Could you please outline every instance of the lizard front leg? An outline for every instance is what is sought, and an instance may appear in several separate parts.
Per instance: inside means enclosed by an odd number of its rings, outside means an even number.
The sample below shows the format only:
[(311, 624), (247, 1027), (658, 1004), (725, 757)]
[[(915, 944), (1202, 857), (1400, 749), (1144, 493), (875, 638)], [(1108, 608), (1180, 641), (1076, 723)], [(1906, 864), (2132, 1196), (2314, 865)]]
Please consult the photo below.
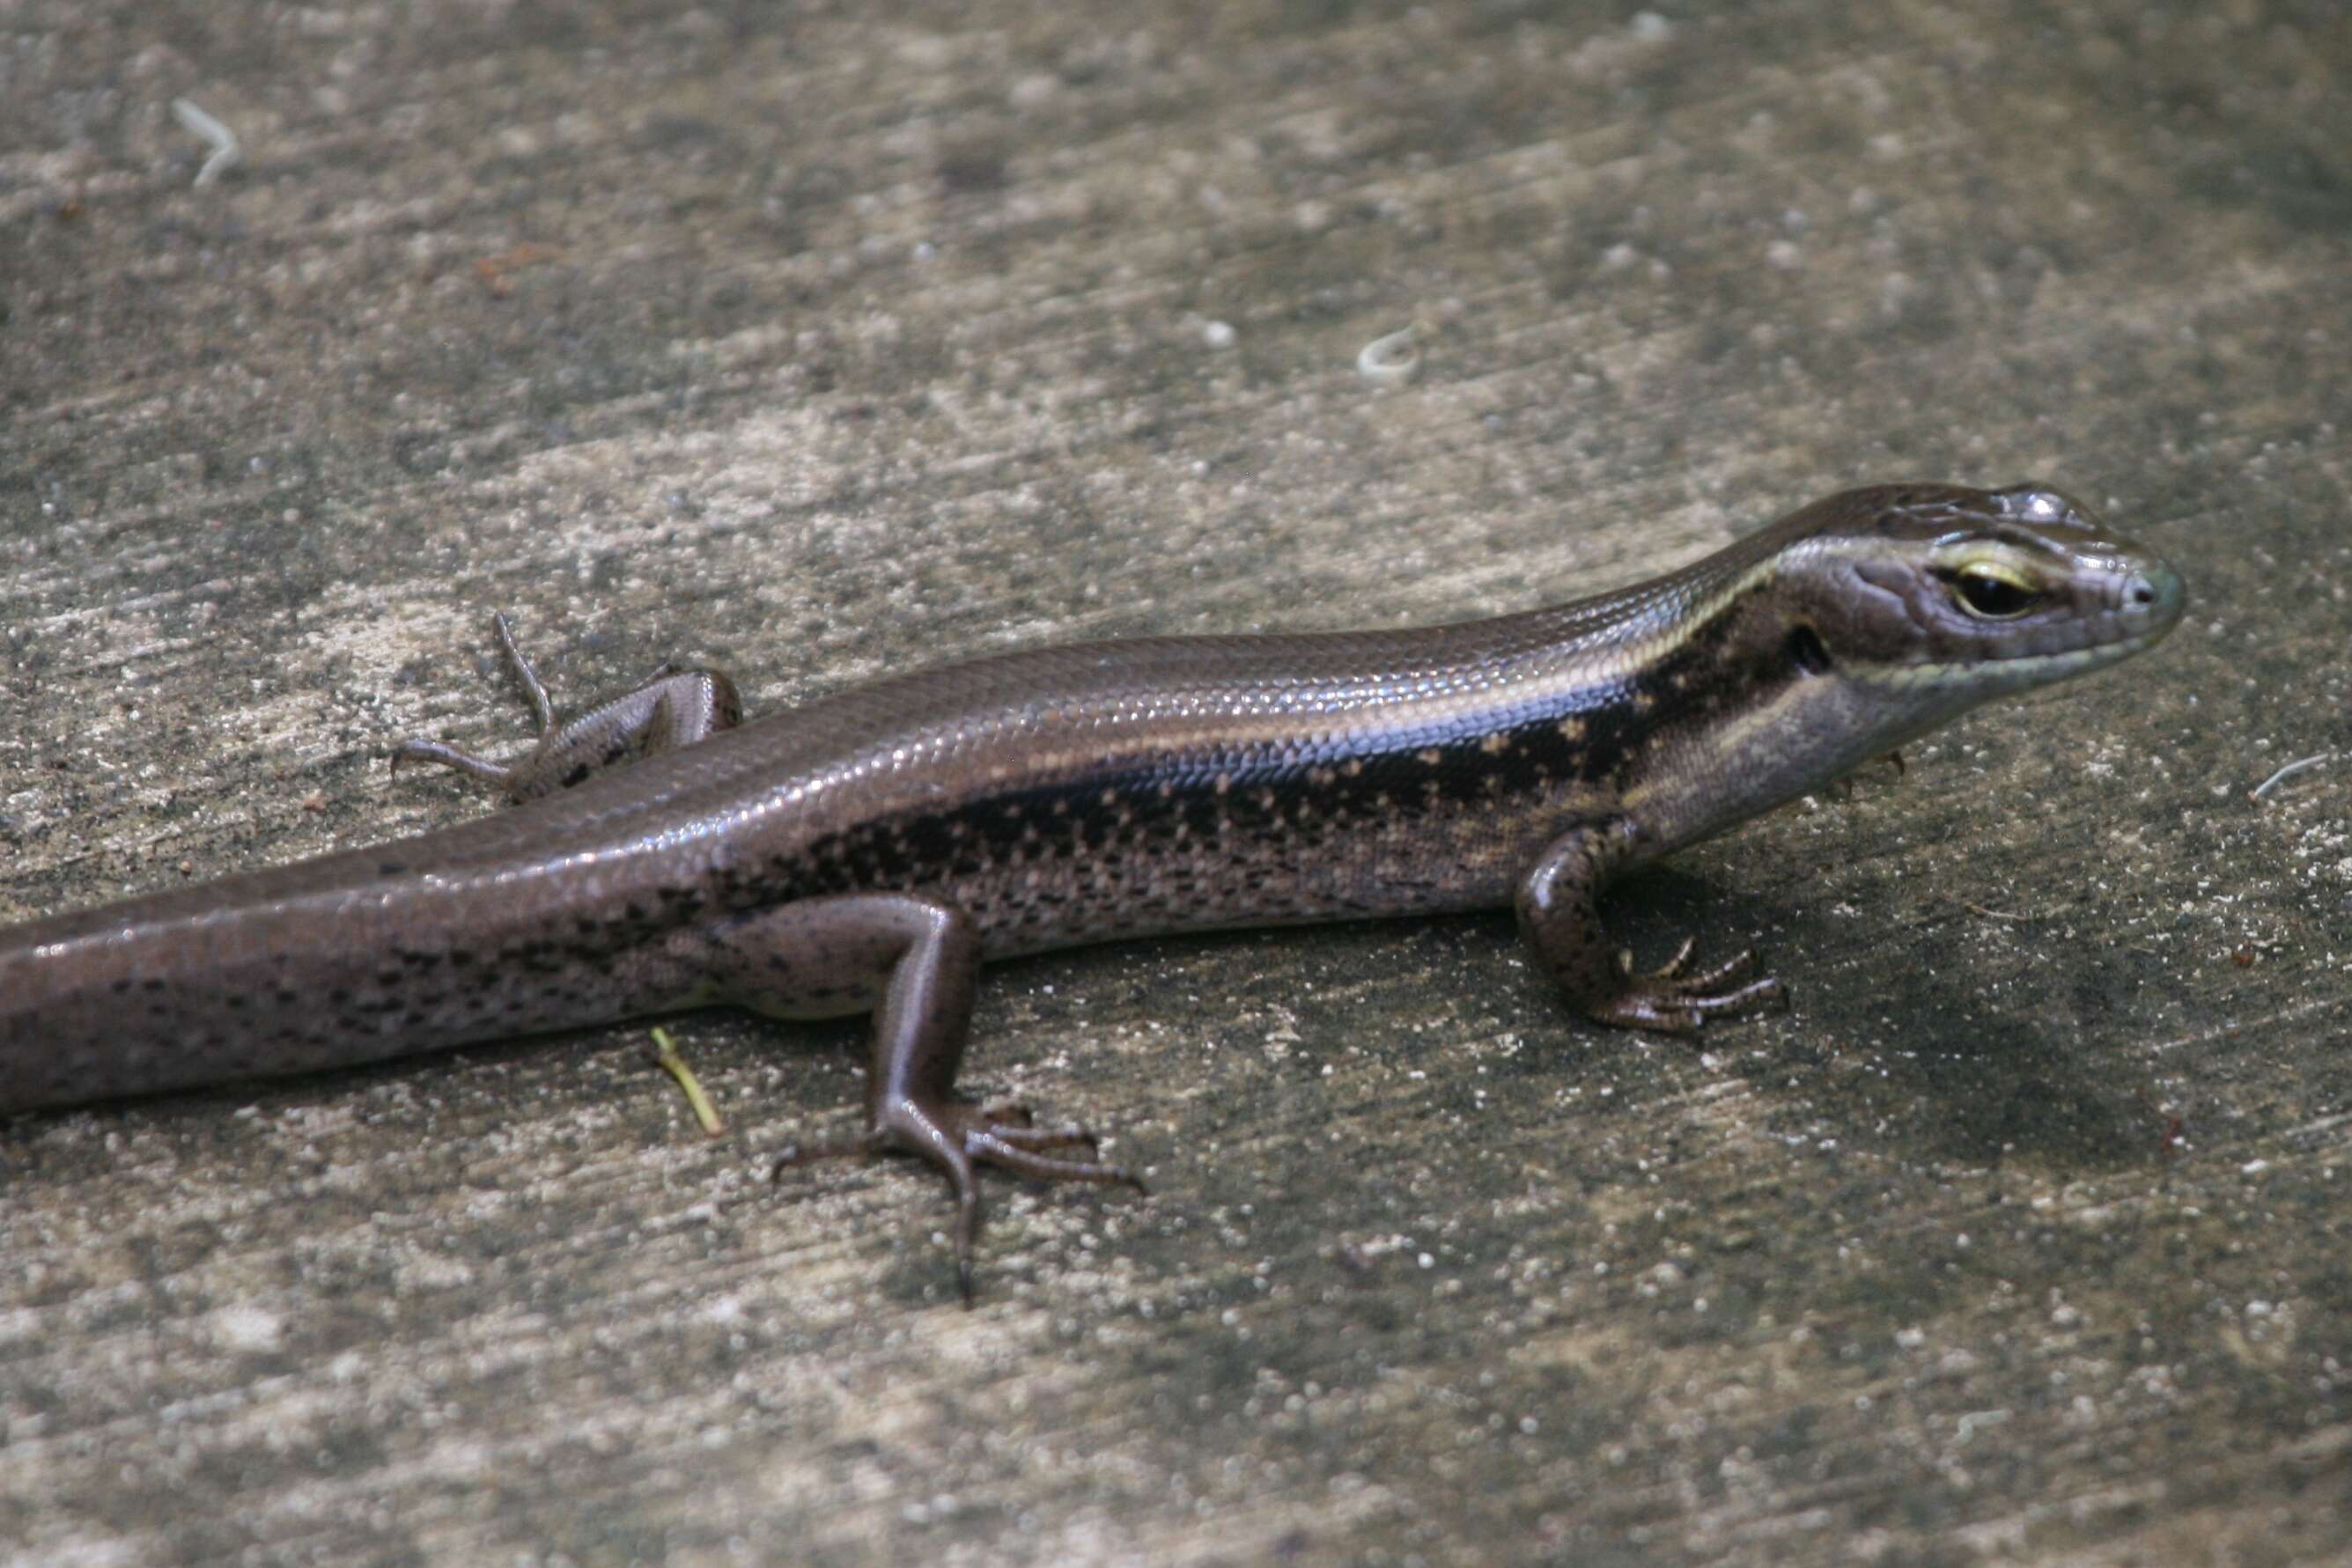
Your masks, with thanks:
[(1598, 911), (1598, 895), (1608, 882), (1639, 859), (1635, 829), (1620, 818), (1575, 827), (1553, 841), (1521, 881), (1515, 904), (1520, 930), (1548, 975), (1580, 1011), (1600, 1022), (1671, 1032), (1691, 1032), (1711, 1015), (1750, 1012), (1785, 997), (1780, 981), (1769, 977), (1739, 984), (1755, 965), (1754, 952), (1746, 950), (1714, 969), (1692, 976), (1682, 973), (1695, 944), (1687, 939), (1673, 960), (1655, 971), (1633, 972), (1629, 956), (1611, 944)]

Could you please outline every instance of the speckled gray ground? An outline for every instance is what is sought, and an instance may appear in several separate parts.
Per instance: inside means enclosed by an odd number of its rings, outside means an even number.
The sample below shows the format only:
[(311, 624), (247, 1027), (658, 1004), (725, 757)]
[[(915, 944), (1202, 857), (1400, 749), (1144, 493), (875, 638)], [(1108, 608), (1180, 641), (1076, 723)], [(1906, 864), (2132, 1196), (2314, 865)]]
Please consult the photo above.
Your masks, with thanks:
[[(482, 653), (486, 612), (511, 609), (565, 693), (608, 689), (676, 651), (730, 663), (763, 708), (918, 659), (1073, 633), (1426, 620), (1507, 608), (1677, 562), (1819, 491), (1883, 476), (2060, 479), (2182, 563), (2196, 600), (2181, 634), (2126, 674), (1973, 720), (1885, 777), (1689, 855), (1619, 901), (1639, 942), (1761, 943), (1797, 988), (1794, 1011), (1675, 1044), (1586, 1029), (1541, 995), (1497, 919), (1107, 948), (1003, 969), (981, 1004), (976, 1082), (1108, 1125), (1157, 1183), (1148, 1202), (1000, 1186), (977, 1312), (951, 1305), (936, 1181), (899, 1166), (770, 1186), (761, 1158), (802, 1129), (845, 1126), (858, 1034), (698, 1017), (680, 1030), (735, 1130), (704, 1142), (632, 1031), (0, 1127), (0, 1559), (12, 1563), (321, 1562), (2287, 1563), (2352, 1560), (2352, 21), (2333, 1), (1624, 7), (1521, 5), (278, 5), (16, 0), (0, 16), (0, 917), (362, 841), (485, 809), (442, 780), (386, 781), (383, 749), (412, 732), (496, 747), (520, 723)], [(1427, 354), (1417, 385), (1367, 386), (1358, 348), (1412, 320)], [(205, 148), (167, 109), (184, 96), (243, 137), (243, 165), (198, 188)], [(2335, 751), (2258, 803), (2248, 791), (2284, 761)]]

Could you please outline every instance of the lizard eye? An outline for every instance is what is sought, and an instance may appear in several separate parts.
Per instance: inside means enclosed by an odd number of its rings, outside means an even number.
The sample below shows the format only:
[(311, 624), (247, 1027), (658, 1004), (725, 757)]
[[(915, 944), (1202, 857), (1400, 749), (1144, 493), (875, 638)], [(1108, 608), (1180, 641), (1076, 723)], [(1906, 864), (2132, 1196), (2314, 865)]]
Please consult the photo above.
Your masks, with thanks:
[(1957, 599), (1967, 612), (1982, 619), (2011, 619), (2023, 614), (2046, 596), (2018, 577), (1982, 566), (1972, 566), (1958, 571), (1950, 580)]

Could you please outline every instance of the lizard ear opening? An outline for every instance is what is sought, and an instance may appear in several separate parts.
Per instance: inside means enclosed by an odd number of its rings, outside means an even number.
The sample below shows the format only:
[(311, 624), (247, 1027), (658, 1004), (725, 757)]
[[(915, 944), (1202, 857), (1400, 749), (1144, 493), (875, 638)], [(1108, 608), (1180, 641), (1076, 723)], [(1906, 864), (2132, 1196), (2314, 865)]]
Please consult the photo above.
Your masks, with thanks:
[(1813, 627), (1806, 623), (1800, 623), (1790, 632), (1785, 642), (1786, 652), (1791, 664), (1801, 673), (1807, 675), (1828, 674), (1833, 664), (1828, 650)]

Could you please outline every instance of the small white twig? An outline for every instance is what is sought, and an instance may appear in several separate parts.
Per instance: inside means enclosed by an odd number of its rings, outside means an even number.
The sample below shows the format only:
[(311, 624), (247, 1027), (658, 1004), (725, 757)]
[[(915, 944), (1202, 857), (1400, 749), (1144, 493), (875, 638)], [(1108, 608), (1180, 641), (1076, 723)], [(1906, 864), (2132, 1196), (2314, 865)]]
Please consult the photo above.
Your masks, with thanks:
[(2282, 781), (2298, 773), (2336, 759), (2337, 754), (2332, 751), (2314, 755), (2285, 764), (2251, 791), (2250, 799), (2260, 801)]
[(186, 98), (174, 99), (171, 106), (174, 117), (184, 128), (205, 140), (213, 149), (194, 176), (194, 188), (204, 188), (215, 183), (221, 175), (241, 163), (244, 153), (239, 140), (227, 126)]
[(1417, 377), (1423, 358), (1415, 344), (1415, 329), (1410, 326), (1370, 341), (1360, 351), (1356, 363), (1360, 375), (1378, 385), (1401, 385)]

